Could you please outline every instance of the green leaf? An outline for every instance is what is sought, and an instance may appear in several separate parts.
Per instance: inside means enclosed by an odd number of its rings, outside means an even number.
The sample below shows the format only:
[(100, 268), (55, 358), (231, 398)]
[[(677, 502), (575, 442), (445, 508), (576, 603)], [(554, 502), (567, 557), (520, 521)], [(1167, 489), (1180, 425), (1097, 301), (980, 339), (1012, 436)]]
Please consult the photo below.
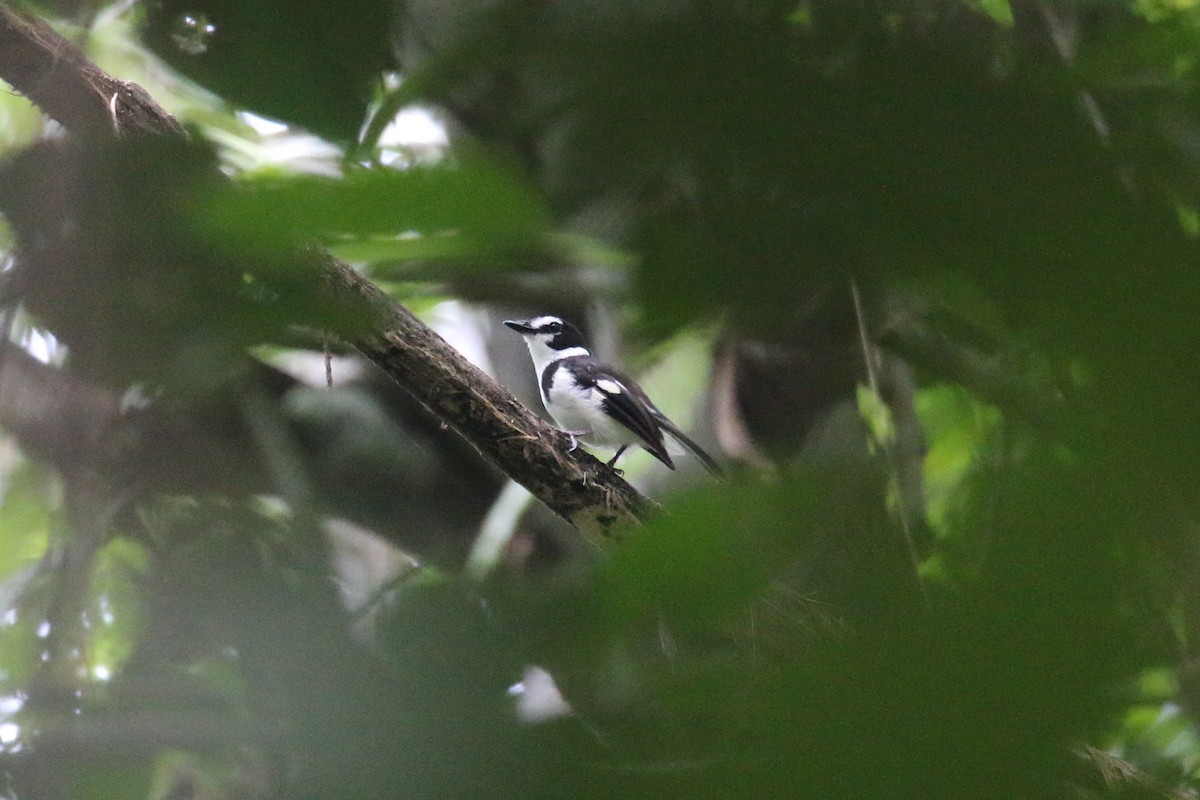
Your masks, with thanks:
[(477, 159), (456, 165), (421, 166), (401, 171), (381, 169), (354, 171), (340, 179), (306, 176), (287, 179), (264, 179), (245, 184), (241, 191), (211, 194), (204, 216), (213, 234), (255, 241), (270, 236), (315, 236), (344, 243), (353, 237), (379, 239), (416, 234), (454, 234), (498, 242), (523, 241), (542, 229), (548, 216), (535, 194), (509, 171)]
[(859, 414), (867, 425), (872, 443), (887, 447), (894, 443), (896, 436), (896, 430), (890, 409), (877, 392), (868, 386), (861, 384), (856, 388), (856, 396)]
[(45, 552), (57, 502), (53, 490), (57, 484), (42, 465), (23, 460), (7, 475), (0, 475), (0, 578), (36, 562)]
[[(423, 236), (410, 235), (404, 236), (359, 238), (330, 242), (329, 249), (335, 256), (351, 262), (373, 264), (463, 257), (479, 253), (483, 248), (478, 241), (453, 232)], [(377, 268), (372, 274), (379, 275)]]
[(772, 580), (809, 544), (829, 520), (856, 514), (859, 508), (832, 509), (829, 502), (842, 493), (831, 490), (843, 473), (840, 466), (807, 471), (780, 485), (746, 483), (708, 488), (675, 500), (669, 514), (653, 521), (615, 554), (597, 582), (597, 594), (613, 621), (629, 621), (661, 614), (684, 625), (706, 626), (746, 611)]

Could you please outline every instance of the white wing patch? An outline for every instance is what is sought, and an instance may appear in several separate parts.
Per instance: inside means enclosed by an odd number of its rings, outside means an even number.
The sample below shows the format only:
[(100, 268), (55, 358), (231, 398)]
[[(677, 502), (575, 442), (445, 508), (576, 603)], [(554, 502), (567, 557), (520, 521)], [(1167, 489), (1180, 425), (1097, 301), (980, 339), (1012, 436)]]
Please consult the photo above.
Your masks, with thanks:
[(619, 382), (609, 378), (601, 378), (596, 384), (583, 388), (578, 385), (570, 369), (563, 365), (554, 371), (545, 399), (549, 400), (546, 407), (559, 428), (567, 431), (588, 432), (577, 437), (586, 445), (616, 446), (639, 442), (637, 435), (607, 415), (600, 411), (600, 404), (608, 397), (619, 396), (628, 392)]

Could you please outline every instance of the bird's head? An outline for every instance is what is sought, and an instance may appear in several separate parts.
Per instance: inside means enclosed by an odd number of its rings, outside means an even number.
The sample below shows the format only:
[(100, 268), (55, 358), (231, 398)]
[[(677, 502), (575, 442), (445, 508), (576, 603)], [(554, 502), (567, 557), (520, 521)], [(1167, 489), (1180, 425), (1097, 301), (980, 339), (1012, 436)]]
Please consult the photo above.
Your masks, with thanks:
[(536, 364), (540, 367), (562, 358), (584, 355), (589, 355), (584, 339), (578, 328), (558, 316), (544, 315), (525, 320), (506, 320), (503, 324), (522, 335)]

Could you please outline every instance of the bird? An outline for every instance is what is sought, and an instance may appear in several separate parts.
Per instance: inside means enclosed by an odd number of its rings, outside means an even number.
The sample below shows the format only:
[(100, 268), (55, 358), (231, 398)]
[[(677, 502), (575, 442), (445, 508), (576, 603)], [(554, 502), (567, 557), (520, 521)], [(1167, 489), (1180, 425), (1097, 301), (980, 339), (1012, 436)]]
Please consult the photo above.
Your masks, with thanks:
[(712, 457), (686, 435), (658, 409), (639, 385), (621, 372), (592, 355), (577, 327), (558, 316), (542, 315), (526, 320), (505, 320), (504, 325), (522, 335), (529, 350), (538, 379), (543, 404), (559, 428), (571, 437), (573, 451), (580, 440), (587, 444), (618, 447), (616, 453), (606, 464), (614, 468), (617, 460), (631, 445), (640, 445), (659, 461), (674, 471), (675, 465), (666, 447), (667, 436), (697, 457), (712, 475), (722, 477), (722, 470)]

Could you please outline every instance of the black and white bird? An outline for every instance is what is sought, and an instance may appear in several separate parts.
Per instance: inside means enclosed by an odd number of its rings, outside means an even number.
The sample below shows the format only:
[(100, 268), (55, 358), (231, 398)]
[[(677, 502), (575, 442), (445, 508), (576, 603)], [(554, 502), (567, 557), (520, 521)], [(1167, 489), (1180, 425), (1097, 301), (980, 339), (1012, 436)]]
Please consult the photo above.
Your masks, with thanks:
[(540, 393), (545, 407), (557, 425), (573, 438), (590, 445), (614, 446), (619, 449), (607, 465), (612, 466), (630, 445), (640, 445), (669, 468), (675, 468), (664, 438), (669, 437), (696, 456), (713, 475), (721, 476), (721, 469), (703, 449), (688, 437), (655, 406), (640, 386), (618, 371), (591, 355), (579, 330), (572, 324), (556, 316), (539, 316), (528, 320), (508, 320), (503, 323), (523, 336), (530, 352), (539, 381)]

